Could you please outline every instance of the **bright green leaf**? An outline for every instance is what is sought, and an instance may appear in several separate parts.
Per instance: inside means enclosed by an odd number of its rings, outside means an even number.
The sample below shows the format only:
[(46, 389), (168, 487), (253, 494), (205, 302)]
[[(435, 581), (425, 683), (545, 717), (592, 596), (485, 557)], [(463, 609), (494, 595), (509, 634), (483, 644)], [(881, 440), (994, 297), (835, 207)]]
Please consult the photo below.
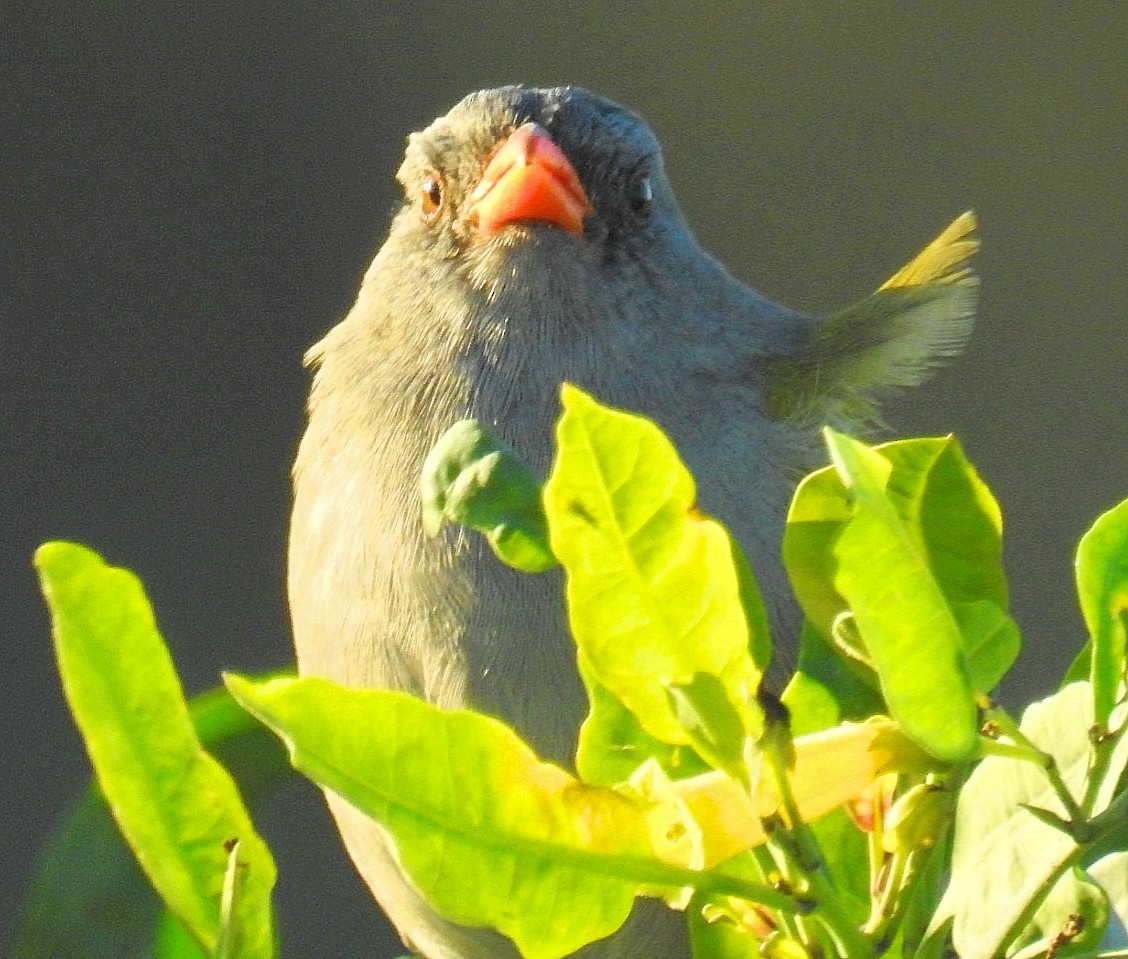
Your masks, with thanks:
[(1128, 499), (1098, 518), (1079, 543), (1075, 562), (1078, 593), (1085, 623), (1091, 637), (1092, 655), (1089, 674), (1095, 699), (1096, 721), (1105, 725), (1119, 694), (1121, 684), (1125, 681), (1126, 639), (1128, 635)]
[(838, 808), (808, 824), (821, 850), (827, 870), (833, 881), (841, 904), (848, 912), (859, 927), (864, 923), (870, 908), (870, 881), (868, 861), (868, 837), (844, 808)]
[(509, 565), (528, 573), (542, 572), (555, 566), (557, 561), (550, 551), (541, 496), (541, 484), (512, 448), (476, 420), (463, 420), (448, 429), (428, 455), (423, 466), (421, 481), (424, 527), (434, 536), (445, 521), (466, 525), (482, 533), (498, 557)]
[(841, 719), (841, 709), (831, 690), (813, 676), (800, 670), (795, 671), (781, 695), (781, 701), (788, 709), (791, 716), (791, 722), (795, 735), (803, 735), (835, 726)]
[(298, 769), (378, 820), (392, 837), (399, 861), (430, 904), (450, 921), (469, 926), (492, 926), (511, 938), (529, 959), (554, 959), (615, 931), (626, 919), (637, 891), (647, 881), (662, 882), (670, 869), (654, 859), (641, 808), (609, 789), (585, 786), (559, 768), (540, 761), (510, 728), (491, 718), (466, 711), (446, 712), (400, 692), (346, 689), (320, 679), (278, 680), (259, 686), (229, 675), (227, 685), (237, 700), (284, 739)]
[[(752, 783), (749, 768), (753, 747), (763, 730), (762, 721), (752, 730), (747, 729), (744, 720), (729, 700), (725, 690), (716, 677), (710, 674), (697, 673), (687, 682), (674, 682), (667, 684), (666, 689), (670, 705), (676, 719), (689, 736), (690, 743), (696, 752), (714, 768), (724, 772), (751, 793)], [(762, 719), (758, 708), (754, 715), (757, 720)]]
[(742, 602), (749, 601), (748, 585), (733, 557), (735, 547), (723, 527), (695, 511), (695, 483), (670, 442), (654, 424), (642, 418), (604, 407), (572, 385), (562, 389), (564, 413), (557, 425), (557, 457), (544, 493), (552, 549), (566, 569), (569, 616), (572, 632), (599, 682), (627, 706), (651, 735), (675, 745), (689, 740), (672, 713), (664, 691), (665, 683), (689, 680), (695, 673), (711, 673), (720, 679), (733, 705), (739, 709), (756, 695), (761, 673), (750, 651), (750, 624), (764, 620), (762, 609), (746, 613)]
[[(1001, 520), (997, 504), (953, 438), (900, 440), (876, 447), (871, 451), (889, 464), (881, 467), (876, 489), (892, 510), (883, 514), (888, 529), (902, 529), (901, 543), (933, 582), (932, 598), (944, 597), (954, 616), (972, 691), (985, 694), (1011, 666), (1017, 652), (1018, 630), (1006, 615), (1007, 589), (1001, 566)], [(829, 644), (850, 605), (839, 586), (840, 558), (835, 551), (839, 539), (861, 506), (838, 469), (831, 467), (811, 474), (800, 485), (792, 504), (784, 539), (784, 558), (797, 595), (811, 623)], [(913, 618), (920, 612), (885, 610), (889, 617)], [(865, 680), (853, 663), (849, 670)], [(949, 617), (947, 637), (953, 636)]]
[[(183, 942), (188, 936), (180, 922), (168, 916), (124, 840), (100, 792), (92, 784), (65, 817), (41, 852), (23, 909), (12, 959), (162, 959), (203, 954), (192, 939), (190, 947)], [(282, 782), (294, 775), (281, 744), (220, 687), (194, 697), (188, 704), (197, 736), (234, 776), (246, 801), (252, 807), (276, 792)]]
[(934, 578), (956, 615), (973, 690), (977, 693), (989, 693), (999, 682), (1016, 660), (1021, 643), (1017, 625), (1007, 615), (1008, 587), (1002, 566), (1002, 519), (998, 504), (963, 452), (957, 440), (950, 436), (937, 439), (916, 439), (891, 442), (876, 448), (892, 465), (888, 491), (895, 508), (908, 525), (917, 527)]
[(917, 527), (935, 577), (951, 603), (987, 600), (1006, 610), (1008, 602), (1008, 589), (1002, 566), (1002, 520), (998, 504), (969, 461), (954, 436), (893, 441), (875, 448), (890, 463), (891, 471), (887, 491), (898, 514), (910, 526)]
[(810, 625), (818, 635), (829, 641), (832, 635), (833, 624), (839, 615), (848, 609), (848, 603), (835, 586), (836, 560), (832, 548), (845, 525), (851, 520), (854, 510), (846, 488), (832, 466), (808, 474), (800, 483), (789, 508), (783, 543), (783, 558), (792, 587)]
[(996, 686), (1013, 664), (1020, 650), (1021, 640), (1017, 624), (996, 604), (986, 599), (966, 602), (953, 602), (951, 607), (958, 623), (963, 640), (964, 656), (972, 689), (978, 692), (987, 692)]
[(578, 657), (579, 671), (587, 691), (590, 708), (589, 714), (581, 726), (576, 757), (576, 769), (582, 781), (593, 785), (612, 786), (627, 782), (645, 760), (654, 759), (673, 781), (706, 772), (709, 768), (689, 745), (667, 745), (656, 739), (644, 730), (635, 716), (613, 695), (597, 682), (581, 653)]
[(749, 651), (754, 665), (761, 674), (768, 669), (772, 654), (772, 640), (769, 621), (761, 592), (747, 558), (737, 543), (726, 533), (730, 548), (730, 556), (737, 579), (739, 601), (745, 615), (749, 644)]
[(218, 940), (221, 892), (227, 857), (224, 842), (239, 837), (249, 873), (240, 916), (246, 934), (239, 956), (268, 957), (273, 953), (269, 897), (276, 873), (269, 851), (255, 832), (231, 777), (199, 746), (171, 659), (158, 632), (140, 582), (128, 571), (109, 567), (91, 550), (68, 543), (50, 543), (37, 550), (36, 563), (53, 622), (53, 633), (63, 686), (102, 788), (122, 830), (154, 887), (205, 948), (213, 950)]
[(977, 708), (963, 656), (961, 629), (934, 577), (920, 539), (902, 521), (885, 491), (893, 467), (880, 453), (828, 428), (824, 432), (837, 473), (854, 498), (854, 515), (843, 527), (832, 549), (838, 563), (835, 584), (852, 611), (881, 681), (883, 694), (892, 714), (908, 734), (934, 755), (946, 761), (966, 760), (977, 750)]
[(1060, 687), (1082, 681), (1089, 681), (1091, 676), (1092, 640), (1086, 640), (1081, 649), (1075, 656), (1063, 675)]
[(792, 732), (797, 736), (832, 727), (843, 721), (858, 721), (883, 712), (884, 704), (878, 691), (877, 678), (871, 669), (841, 656), (807, 620), (801, 632), (799, 659), (796, 671), (780, 698), (790, 711)]

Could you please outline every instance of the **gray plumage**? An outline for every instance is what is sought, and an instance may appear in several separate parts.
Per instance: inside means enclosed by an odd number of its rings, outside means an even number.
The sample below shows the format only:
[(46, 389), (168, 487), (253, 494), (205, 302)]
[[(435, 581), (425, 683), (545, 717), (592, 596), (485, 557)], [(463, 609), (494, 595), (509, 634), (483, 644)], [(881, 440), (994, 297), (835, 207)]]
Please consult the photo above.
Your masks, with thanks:
[[(478, 537), (453, 531), (428, 540), (420, 523), (419, 474), (425, 455), (455, 421), (472, 416), (493, 426), (542, 476), (548, 468), (561, 381), (572, 381), (604, 402), (651, 416), (668, 432), (698, 480), (701, 508), (725, 522), (748, 555), (770, 608), (778, 642), (793, 649), (799, 624), (778, 556), (783, 519), (796, 478), (819, 461), (817, 427), (826, 419), (857, 428), (873, 421), (880, 392), (920, 381), (940, 357), (956, 352), (970, 328), (975, 286), (963, 263), (974, 248), (968, 214), (913, 263), (918, 270), (841, 314), (822, 320), (780, 308), (738, 281), (695, 243), (665, 178), (658, 143), (643, 121), (623, 108), (576, 88), (532, 89), (510, 87), (473, 94), (410, 140), (398, 175), (406, 197), (349, 313), (306, 357), (317, 370), (294, 474), (295, 498), (289, 557), (289, 590), (299, 670), (352, 685), (405, 689), (445, 707), (472, 706), (506, 719), (546, 758), (568, 764), (586, 704), (565, 625), (560, 575), (525, 576), (500, 565)], [(544, 223), (514, 223), (485, 236), (466, 218), (467, 202), (497, 144), (529, 120), (541, 124), (575, 167), (591, 205), (580, 236)], [(377, 827), (341, 800), (328, 796), (355, 863), (411, 948), (432, 959), (513, 956), (512, 947), (494, 932), (457, 928), (435, 917), (402, 879)], [(598, 956), (687, 957), (682, 917), (654, 912), (625, 933), (589, 950)], [(437, 176), (443, 193), (437, 211), (423, 205), (426, 179)], [(648, 178), (652, 200), (639, 203), (643, 177)]]

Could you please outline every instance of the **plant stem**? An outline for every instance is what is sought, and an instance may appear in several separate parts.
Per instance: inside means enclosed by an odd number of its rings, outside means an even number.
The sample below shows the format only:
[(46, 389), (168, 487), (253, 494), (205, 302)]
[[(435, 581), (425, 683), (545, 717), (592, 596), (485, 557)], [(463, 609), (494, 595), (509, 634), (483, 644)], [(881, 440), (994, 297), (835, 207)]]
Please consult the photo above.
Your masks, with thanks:
[[(762, 880), (767, 884), (771, 884), (771, 877), (773, 873), (779, 874), (779, 869), (771, 853), (763, 844), (750, 850), (753, 859), (758, 867)], [(797, 912), (792, 910), (775, 910), (775, 917), (781, 931), (790, 938), (801, 941)]]
[(778, 825), (768, 829), (768, 846), (777, 857), (777, 862), (787, 878), (803, 890), (802, 897), (814, 906), (809, 913), (796, 917), (800, 926), (800, 940), (809, 943), (819, 938), (815, 932), (806, 927), (813, 921), (817, 921), (833, 941), (837, 955), (846, 959), (870, 959), (874, 953), (872, 940), (858, 929), (842, 907), (835, 890), (829, 881), (824, 867), (811, 868), (805, 863), (795, 841), (795, 832)]
[(767, 886), (718, 872), (697, 872), (671, 866), (671, 871), (663, 876), (656, 868), (654, 879), (658, 884), (673, 886), (692, 886), (708, 895), (728, 895), (747, 900), (782, 913), (800, 914), (806, 911), (803, 904), (793, 897)]
[(765, 830), (769, 838), (765, 845), (767, 851), (772, 858), (774, 867), (796, 895), (811, 906), (807, 914), (790, 916), (791, 924), (790, 932), (795, 939), (808, 947), (815, 941), (816, 935), (807, 918), (817, 907), (817, 903), (811, 894), (809, 876), (801, 865), (800, 858), (782, 821), (778, 815), (764, 821)]
[[(789, 828), (769, 831), (769, 845), (780, 855), (780, 865), (788, 879), (805, 884), (807, 895), (815, 902), (815, 908), (808, 917), (801, 917), (801, 923), (814, 919), (821, 923), (845, 959), (864, 959), (873, 955), (873, 941), (857, 929), (841, 905), (836, 891), (828, 880), (826, 863), (812, 831), (802, 819), (792, 790), (786, 762), (781, 750), (769, 736), (764, 753), (767, 764), (776, 781), (781, 806), (787, 818)], [(810, 942), (813, 937), (809, 930), (803, 941)]]
[(885, 854), (883, 841), (885, 813), (881, 790), (874, 789), (873, 818), (873, 826), (867, 836), (867, 846), (869, 870), (869, 893), (872, 898), (877, 891)]
[(1122, 723), (1119, 729), (1103, 736), (1092, 745), (1093, 759), (1087, 779), (1087, 787), (1080, 806), (1087, 818), (1092, 815), (1108, 768), (1117, 747), (1128, 730), (1128, 723)]
[(1009, 945), (1031, 921), (1062, 875), (1081, 858), (1084, 847), (1075, 843), (1070, 849), (1051, 865), (1033, 893), (1017, 910), (1013, 909), (1005, 919), (1000, 933), (990, 945), (990, 951), (981, 950), (981, 954), (988, 954), (991, 959), (1005, 959)]
[(825, 874), (820, 872), (811, 876), (811, 892), (817, 903), (816, 909), (812, 916), (818, 919), (847, 959), (867, 959), (875, 954), (873, 940), (856, 927), (840, 903), (836, 892), (829, 882)]
[(992, 757), (1007, 758), (1030, 763), (1044, 769), (1048, 768), (1050, 756), (1036, 749), (1010, 742), (1004, 742), (988, 738), (980, 740), (980, 754), (984, 757)]
[(870, 916), (862, 931), (875, 939), (880, 938), (885, 932), (896, 911), (898, 901), (906, 885), (906, 880), (911, 874), (909, 869), (912, 851), (905, 852), (899, 851), (893, 854), (885, 881), (879, 896), (874, 896)]
[(983, 744), (984, 754), (1009, 755), (1017, 759), (1034, 760), (1043, 768), (1052, 788), (1063, 806), (1070, 821), (1077, 824), (1082, 823), (1088, 818), (1062, 778), (1054, 758), (1037, 747), (1020, 729), (1017, 723), (1001, 708), (995, 707), (987, 712), (989, 719), (1012, 741), (1012, 745), (988, 739)]

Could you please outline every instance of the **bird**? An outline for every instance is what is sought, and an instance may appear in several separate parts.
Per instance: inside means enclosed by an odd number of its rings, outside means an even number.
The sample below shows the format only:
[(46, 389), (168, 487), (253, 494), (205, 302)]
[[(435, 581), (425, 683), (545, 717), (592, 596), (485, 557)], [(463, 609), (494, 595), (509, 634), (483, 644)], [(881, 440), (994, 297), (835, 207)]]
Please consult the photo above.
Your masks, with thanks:
[[(428, 538), (421, 522), (419, 484), (422, 462), (441, 435), (457, 421), (473, 417), (503, 437), (539, 476), (548, 473), (562, 382), (574, 383), (606, 404), (647, 415), (669, 435), (698, 482), (699, 509), (724, 523), (748, 557), (765, 599), (777, 646), (794, 651), (801, 620), (779, 554), (785, 515), (798, 478), (822, 463), (819, 429), (824, 423), (862, 433), (880, 425), (880, 400), (893, 390), (917, 384), (963, 347), (973, 325), (978, 283), (967, 262), (977, 247), (975, 218), (967, 212), (869, 298), (828, 316), (813, 316), (776, 304), (741, 281), (699, 246), (677, 204), (654, 132), (635, 112), (581, 88), (508, 86), (472, 93), (409, 140), (397, 175), (404, 197), (350, 311), (305, 357), (313, 372), (306, 427), (293, 468), (294, 500), (288, 554), (288, 592), (299, 674), (327, 677), (347, 686), (404, 690), (443, 708), (473, 708), (509, 722), (541, 757), (568, 766), (587, 705), (566, 623), (561, 573), (526, 575), (502, 565), (480, 537), (454, 527)], [(436, 915), (402, 875), (388, 840), (374, 822), (328, 790), (327, 799), (352, 859), (409, 949), (428, 959), (514, 959), (513, 943), (491, 930), (458, 926)], [(580, 952), (591, 959), (619, 956), (689, 957), (684, 917), (642, 900), (623, 931)]]

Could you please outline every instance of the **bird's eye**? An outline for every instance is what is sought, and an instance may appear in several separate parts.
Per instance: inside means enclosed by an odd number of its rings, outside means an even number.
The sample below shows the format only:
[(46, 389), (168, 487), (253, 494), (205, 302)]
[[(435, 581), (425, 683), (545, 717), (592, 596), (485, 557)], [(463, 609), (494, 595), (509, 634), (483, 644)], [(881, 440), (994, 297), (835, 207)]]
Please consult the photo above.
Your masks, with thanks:
[(648, 213), (653, 199), (651, 180), (648, 174), (635, 178), (628, 189), (627, 200), (632, 211), (639, 216)]
[(443, 200), (443, 185), (441, 177), (435, 173), (428, 173), (424, 178), (421, 185), (421, 209), (424, 220), (431, 220), (437, 215), (441, 208)]

